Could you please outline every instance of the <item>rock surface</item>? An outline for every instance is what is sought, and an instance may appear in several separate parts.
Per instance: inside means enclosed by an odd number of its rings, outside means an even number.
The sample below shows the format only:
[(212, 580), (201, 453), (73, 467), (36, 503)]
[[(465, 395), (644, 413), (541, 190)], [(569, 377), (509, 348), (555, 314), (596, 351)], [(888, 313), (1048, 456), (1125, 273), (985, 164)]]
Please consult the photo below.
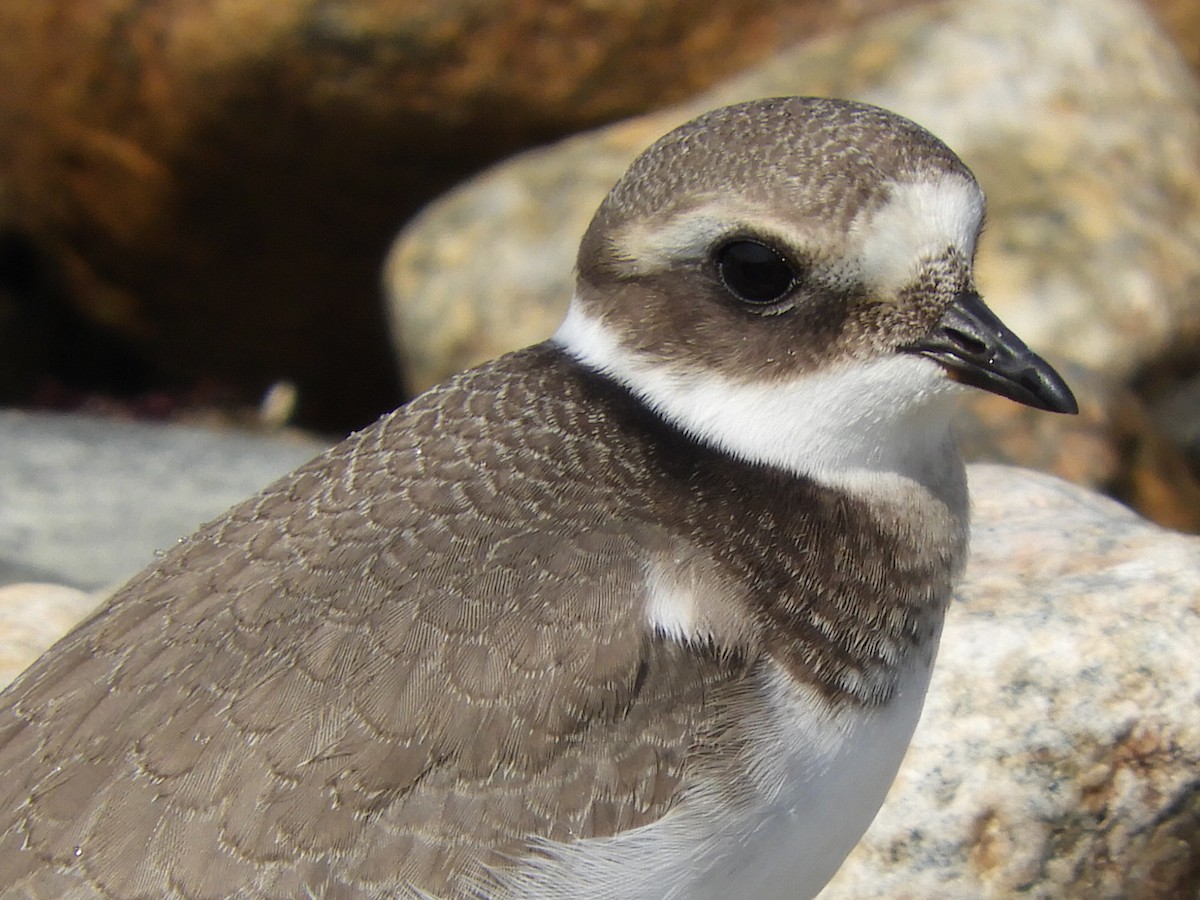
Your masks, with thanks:
[(168, 547), (232, 505), (322, 451), (326, 445), (314, 440), (217, 432), (194, 427), (153, 425), (87, 418), (0, 411), (0, 586), (17, 582), (50, 582), (90, 590), (111, 587), (150, 563), (156, 550)]
[(993, 466), (973, 466), (970, 473), (974, 507), (972, 552), (967, 572), (947, 620), (926, 707), (908, 755), (879, 817), (819, 900), (995, 900), (1017, 896), (1050, 900), (1183, 900), (1200, 896), (1200, 666), (1200, 539), (1163, 531), (1104, 498), (1045, 475)]
[(17, 583), (0, 586), (0, 687), (9, 683), (53, 642), (85, 617), (101, 602), (102, 594), (85, 592), (63, 585), (48, 583)]
[[(1037, 444), (1015, 454), (1009, 435), (1028, 435), (1025, 412), (981, 397), (975, 432), (995, 435), (998, 441), (978, 449), (975, 457), (1044, 466), (1093, 486), (1125, 486), (1123, 497), (1164, 523), (1200, 530), (1200, 483), (1172, 445), (1144, 432), (1146, 414), (1129, 411), (1129, 381), (1159, 356), (1200, 348), (1200, 109), (1200, 82), (1142, 7), (1125, 0), (963, 0), (884, 16), (853, 32), (812, 40), (679, 108), (613, 126), (510, 161), (466, 184), (425, 210), (393, 245), (386, 274), (395, 342), (411, 384), (419, 389), (500, 352), (546, 337), (558, 325), (572, 288), (572, 264), (580, 236), (600, 199), (635, 155), (657, 136), (703, 109), (754, 96), (809, 93), (860, 98), (909, 115), (949, 142), (975, 171), (989, 196), (989, 217), (978, 260), (979, 283), (987, 300), (1014, 330), (1057, 364), (1074, 362), (1084, 414), (1080, 419), (1039, 416)], [(1144, 487), (1159, 483), (1179, 488), (1164, 492)]]
[(1191, 463), (1200, 469), (1200, 417), (1195, 412), (1200, 409), (1200, 373), (1174, 385), (1154, 402), (1152, 411), (1155, 421), (1182, 449)]
[(1146, 0), (1148, 6), (1195, 70), (1200, 74), (1200, 5), (1191, 0)]
[[(972, 553), (964, 582), (950, 611), (925, 712), (901, 773), (877, 820), (820, 900), (1000, 900), (1018, 895), (1043, 900), (1191, 900), (1200, 888), (1200, 669), (1194, 662), (1200, 639), (1200, 538), (1181, 536), (1151, 525), (1110, 500), (1045, 475), (1005, 467), (972, 466), (970, 474), (974, 505)], [(0, 679), (12, 676), (90, 609), (96, 597), (46, 584), (0, 587)], [(162, 494), (141, 494), (122, 521), (156, 517), (190, 495), (175, 478)], [(201, 481), (225, 466), (223, 460), (194, 458), (192, 468)], [(146, 560), (159, 541), (150, 540), (140, 550)], [(113, 536), (96, 535), (97, 546)]]
[(0, 178), (7, 189), (1, 225), (30, 239), (36, 261), (55, 267), (62, 295), (29, 302), (78, 311), (136, 343), (158, 378), (216, 378), (257, 395), (279, 378), (299, 384), (301, 422), (337, 429), (365, 424), (398, 399), (377, 302), (379, 264), (397, 224), (442, 188), (523, 146), (682, 98), (797, 38), (914, 0), (719, 0), (705, 5), (703, 15), (687, 0), (624, 3), (452, 0), (162, 0), (64, 0), (0, 4)]

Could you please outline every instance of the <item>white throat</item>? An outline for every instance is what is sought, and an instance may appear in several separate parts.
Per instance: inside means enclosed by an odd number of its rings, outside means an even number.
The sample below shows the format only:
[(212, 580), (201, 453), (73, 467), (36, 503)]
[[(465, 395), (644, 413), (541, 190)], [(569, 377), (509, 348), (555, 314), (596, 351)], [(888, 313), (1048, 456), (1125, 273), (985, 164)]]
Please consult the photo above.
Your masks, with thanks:
[(696, 372), (640, 358), (621, 344), (610, 329), (582, 311), (575, 300), (553, 340), (585, 366), (604, 373), (624, 385), (662, 417), (699, 440), (747, 461), (768, 464), (840, 487), (869, 486), (889, 476), (912, 479), (931, 487), (942, 483), (947, 462), (956, 455), (949, 429), (951, 398), (957, 387), (932, 360), (907, 354), (866, 362), (854, 362), (786, 380), (770, 382), (738, 382), (714, 372)]

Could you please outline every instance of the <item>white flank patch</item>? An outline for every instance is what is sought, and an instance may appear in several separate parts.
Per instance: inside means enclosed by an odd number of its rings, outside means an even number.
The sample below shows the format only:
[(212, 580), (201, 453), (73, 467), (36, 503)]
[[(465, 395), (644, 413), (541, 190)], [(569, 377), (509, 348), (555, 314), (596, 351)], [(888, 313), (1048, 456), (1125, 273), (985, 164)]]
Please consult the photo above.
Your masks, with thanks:
[(862, 214), (852, 223), (850, 233), (855, 248), (852, 254), (861, 267), (863, 283), (887, 290), (894, 290), (911, 282), (923, 261), (942, 254), (949, 248), (956, 248), (966, 261), (972, 259), (984, 212), (984, 197), (977, 184), (961, 176), (947, 175), (937, 180), (892, 184), (888, 201), (882, 207)]
[(668, 577), (661, 568), (655, 567), (647, 573), (647, 599), (645, 613), (650, 629), (659, 635), (685, 644), (705, 638), (711, 631), (706, 627), (702, 627), (699, 621), (695, 591), (680, 585), (676, 579)]
[(620, 344), (611, 331), (573, 303), (554, 340), (584, 364), (605, 373), (626, 386), (664, 418), (700, 440), (747, 461), (765, 463), (831, 484), (847, 487), (881, 475), (899, 475), (929, 484), (954, 468), (955, 452), (949, 437), (950, 396), (960, 389), (934, 361), (908, 353), (866, 362), (853, 362), (783, 381), (741, 383), (711, 371), (695, 371), (641, 359)]
[(744, 613), (739, 599), (743, 588), (721, 577), (717, 568), (705, 554), (693, 548), (676, 548), (675, 552), (648, 561), (645, 576), (645, 620), (651, 633), (685, 644), (705, 645), (717, 634), (726, 646), (734, 647), (750, 640), (753, 623)]

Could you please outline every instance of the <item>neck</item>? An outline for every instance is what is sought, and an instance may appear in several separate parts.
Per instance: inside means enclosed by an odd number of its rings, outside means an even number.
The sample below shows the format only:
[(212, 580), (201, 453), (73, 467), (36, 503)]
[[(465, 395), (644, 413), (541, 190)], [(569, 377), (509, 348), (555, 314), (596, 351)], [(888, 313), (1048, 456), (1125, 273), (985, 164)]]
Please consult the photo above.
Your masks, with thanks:
[(640, 357), (621, 345), (611, 330), (573, 304), (554, 341), (584, 365), (607, 375), (626, 387), (663, 418), (695, 438), (745, 461), (770, 465), (842, 489), (880, 491), (897, 481), (916, 482), (941, 495), (961, 467), (949, 430), (953, 386), (932, 361), (904, 354), (865, 362), (857, 361), (788, 379), (769, 382), (737, 382), (713, 372), (691, 372)]

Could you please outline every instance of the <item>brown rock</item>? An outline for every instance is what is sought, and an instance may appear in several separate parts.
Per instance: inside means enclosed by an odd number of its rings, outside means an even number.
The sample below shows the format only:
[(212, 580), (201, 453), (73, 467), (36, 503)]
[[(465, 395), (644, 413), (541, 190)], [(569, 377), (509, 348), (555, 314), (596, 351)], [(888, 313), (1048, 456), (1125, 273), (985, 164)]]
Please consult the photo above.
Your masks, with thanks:
[(1200, 5), (1193, 0), (1146, 0), (1146, 4), (1154, 15), (1174, 41), (1193, 68), (1200, 74)]
[[(1186, 446), (1178, 440), (1171, 429), (1163, 426), (1137, 395), (1128, 393), (1122, 402), (1113, 404), (1113, 434), (1123, 464), (1115, 479), (1108, 484), (1110, 491), (1156, 523), (1187, 532), (1200, 534), (1200, 468), (1189, 460)], [(1179, 420), (1193, 429), (1200, 427), (1200, 406), (1193, 406)]]
[(379, 261), (398, 222), (461, 175), (524, 145), (677, 99), (805, 34), (899, 5), (907, 0), (826, 3), (785, 0), (725, 0), (698, 8), (685, 0), (614, 4), (463, 0), (247, 0), (233, 4), (207, 0), (65, 0), (58, 3), (0, 3), (0, 168), (8, 188), (4, 225), (32, 239), (62, 273), (68, 304), (140, 343), (139, 351), (163, 372), (186, 380), (210, 375), (256, 394), (281, 378), (298, 383), (301, 421), (338, 428), (361, 423), (396, 400), (377, 301)]

